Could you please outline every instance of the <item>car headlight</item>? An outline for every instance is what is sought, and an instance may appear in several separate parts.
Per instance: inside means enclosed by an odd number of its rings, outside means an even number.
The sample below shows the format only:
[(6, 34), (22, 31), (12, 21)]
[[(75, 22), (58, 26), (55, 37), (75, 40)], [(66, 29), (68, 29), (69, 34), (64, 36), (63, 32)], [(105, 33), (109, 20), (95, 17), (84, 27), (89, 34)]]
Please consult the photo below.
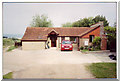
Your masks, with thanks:
[(72, 48), (72, 46), (69, 47)]
[(64, 48), (64, 46), (61, 47)]

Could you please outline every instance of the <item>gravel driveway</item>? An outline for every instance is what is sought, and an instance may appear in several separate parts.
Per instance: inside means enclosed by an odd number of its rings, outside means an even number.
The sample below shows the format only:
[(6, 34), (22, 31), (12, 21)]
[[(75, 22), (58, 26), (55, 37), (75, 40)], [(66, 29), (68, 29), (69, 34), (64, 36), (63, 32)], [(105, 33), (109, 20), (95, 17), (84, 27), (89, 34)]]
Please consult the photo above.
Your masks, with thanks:
[(3, 74), (5, 74), (12, 71), (14, 74), (13, 73), (13, 78), (32, 78), (51, 78), (64, 79), (68, 78), (77, 79), (85, 79), (94, 78), (94, 77), (85, 67), (85, 65), (87, 65), (91, 63), (102, 62), (117, 62), (110, 59), (109, 60), (108, 54), (104, 53), (100, 54), (83, 54), (79, 51), (62, 51), (62, 52), (58, 49), (52, 49), (40, 50), (36, 50), (24, 51), (19, 48), (9, 52), (4, 52), (3, 55)]

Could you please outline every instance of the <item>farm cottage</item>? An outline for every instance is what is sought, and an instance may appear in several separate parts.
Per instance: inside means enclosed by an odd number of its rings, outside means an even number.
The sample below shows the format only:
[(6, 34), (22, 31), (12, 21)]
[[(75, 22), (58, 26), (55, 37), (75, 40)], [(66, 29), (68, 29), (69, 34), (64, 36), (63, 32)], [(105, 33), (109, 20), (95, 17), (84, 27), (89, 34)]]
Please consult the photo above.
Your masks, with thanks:
[(106, 38), (104, 33), (104, 29), (103, 22), (100, 22), (96, 24), (91, 26), (92, 27), (27, 27), (27, 28), (22, 39), (21, 38), (22, 44), (22, 49), (25, 50), (43, 49), (45, 49), (53, 47), (60, 48), (61, 46), (62, 39), (63, 40), (70, 40), (72, 43), (73, 45), (74, 46), (72, 47), (77, 49), (82, 46), (90, 46), (92, 43), (93, 39), (97, 36), (101, 37), (102, 41), (101, 39), (101, 48), (102, 50), (106, 50), (107, 39)]

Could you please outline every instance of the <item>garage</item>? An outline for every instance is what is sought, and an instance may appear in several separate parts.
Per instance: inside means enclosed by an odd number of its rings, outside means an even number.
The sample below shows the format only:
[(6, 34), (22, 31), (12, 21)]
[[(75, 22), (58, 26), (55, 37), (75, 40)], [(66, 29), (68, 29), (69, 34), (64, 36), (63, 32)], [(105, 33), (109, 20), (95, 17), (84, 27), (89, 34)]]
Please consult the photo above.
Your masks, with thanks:
[(45, 41), (22, 41), (22, 49), (25, 50), (34, 50), (45, 49)]

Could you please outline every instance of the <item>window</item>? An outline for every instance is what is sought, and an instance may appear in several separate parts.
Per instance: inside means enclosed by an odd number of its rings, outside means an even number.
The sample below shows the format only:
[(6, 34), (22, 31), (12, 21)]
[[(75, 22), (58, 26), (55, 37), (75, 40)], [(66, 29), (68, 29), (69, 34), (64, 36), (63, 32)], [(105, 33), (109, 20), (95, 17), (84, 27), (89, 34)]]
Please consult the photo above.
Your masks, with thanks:
[(76, 42), (76, 37), (70, 37), (70, 41)]
[(70, 37), (70, 41), (73, 43), (76, 43), (76, 37)]
[(61, 37), (61, 43), (64, 39), (65, 41), (65, 37)]
[(89, 42), (92, 42), (94, 38), (94, 35), (89, 35)]
[(71, 42), (69, 41), (63, 41), (62, 44), (71, 44)]

